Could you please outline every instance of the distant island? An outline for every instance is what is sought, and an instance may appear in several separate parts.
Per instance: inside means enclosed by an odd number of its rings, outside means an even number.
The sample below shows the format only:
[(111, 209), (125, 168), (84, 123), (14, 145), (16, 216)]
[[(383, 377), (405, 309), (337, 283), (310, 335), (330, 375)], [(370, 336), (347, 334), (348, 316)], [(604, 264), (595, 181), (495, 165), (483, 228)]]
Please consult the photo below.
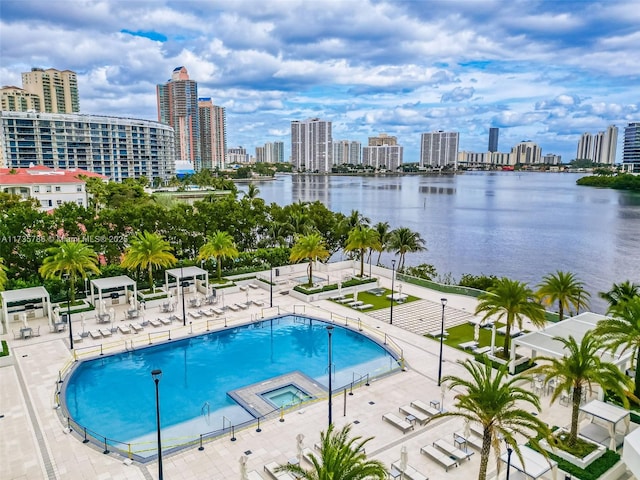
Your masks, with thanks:
[(640, 176), (624, 173), (613, 174), (611, 171), (607, 170), (606, 172), (599, 172), (595, 175), (582, 177), (576, 181), (577, 185), (608, 188), (623, 190), (636, 191), (640, 192)]

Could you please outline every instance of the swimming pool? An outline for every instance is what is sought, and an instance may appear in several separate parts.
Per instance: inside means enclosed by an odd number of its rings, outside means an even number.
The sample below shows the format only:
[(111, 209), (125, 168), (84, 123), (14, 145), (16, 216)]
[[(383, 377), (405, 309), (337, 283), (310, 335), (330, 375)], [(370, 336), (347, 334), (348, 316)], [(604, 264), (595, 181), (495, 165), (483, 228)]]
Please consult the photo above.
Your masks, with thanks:
[[(90, 431), (125, 444), (134, 444), (132, 448), (142, 456), (156, 454), (153, 444), (155, 432), (155, 388), (150, 372), (160, 368), (164, 374), (159, 382), (163, 444), (170, 448), (172, 439), (180, 439), (180, 444), (204, 434), (249, 421), (265, 413), (258, 408), (258, 397), (279, 387), (306, 382), (300, 389), (307, 395), (314, 386), (326, 395), (328, 380), (328, 337), (325, 322), (297, 315), (289, 315), (123, 353), (80, 362), (63, 385), (62, 399), (71, 419)], [(379, 376), (399, 369), (397, 360), (381, 345), (355, 331), (335, 325), (332, 336), (333, 376), (333, 389), (338, 390), (362, 375)]]

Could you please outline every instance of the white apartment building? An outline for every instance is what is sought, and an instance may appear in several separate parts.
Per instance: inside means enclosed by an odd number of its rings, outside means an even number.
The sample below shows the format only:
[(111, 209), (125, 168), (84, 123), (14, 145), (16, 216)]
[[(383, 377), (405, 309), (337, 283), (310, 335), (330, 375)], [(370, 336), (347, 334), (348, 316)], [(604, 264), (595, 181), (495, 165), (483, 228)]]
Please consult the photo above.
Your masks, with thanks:
[(250, 157), (247, 153), (246, 148), (240, 146), (236, 148), (230, 148), (227, 150), (226, 161), (228, 165), (237, 164), (246, 164), (250, 163)]
[(330, 173), (333, 165), (332, 123), (318, 118), (313, 118), (302, 121), (291, 121), (291, 162), (294, 168), (299, 172)]
[(458, 166), (468, 168), (487, 168), (496, 167), (513, 166), (510, 153), (496, 152), (475, 152), (461, 151), (458, 155)]
[(27, 168), (0, 168), (0, 192), (18, 195), (23, 198), (33, 198), (39, 201), (41, 210), (46, 211), (57, 208), (64, 203), (70, 202), (84, 207), (88, 206), (88, 199), (85, 180), (81, 176), (100, 178), (106, 180), (104, 176), (78, 169), (62, 170), (56, 170), (40, 165)]
[(360, 142), (347, 140), (333, 141), (333, 165), (343, 165), (345, 164), (358, 165), (362, 163), (362, 147)]
[(511, 165), (534, 165), (542, 163), (541, 148), (536, 143), (529, 141), (524, 141), (511, 148), (511, 156), (510, 161)]
[(127, 178), (145, 177), (151, 181), (157, 178), (165, 182), (175, 175), (175, 139), (172, 127), (152, 121), (92, 115), (19, 112), (2, 111), (0, 115), (0, 164), (10, 168), (26, 168), (32, 165), (42, 165), (55, 169), (77, 169), (97, 173), (115, 181), (121, 181)]
[(459, 132), (450, 132), (438, 131), (430, 133), (423, 133), (421, 136), (421, 150), (419, 167), (426, 167), (437, 168), (450, 167), (457, 168), (457, 164), (459, 141)]
[(256, 147), (256, 163), (284, 163), (284, 143), (280, 141), (274, 142), (267, 142), (262, 146)]
[(618, 137), (618, 128), (614, 125), (610, 125), (606, 131), (600, 131), (593, 135), (589, 133), (583, 133), (578, 143), (576, 155), (576, 159), (583, 160), (592, 160), (594, 163), (612, 165), (615, 163)]
[(372, 167), (377, 170), (388, 170), (394, 172), (398, 171), (403, 162), (403, 147), (398, 145), (384, 145), (380, 146), (367, 146), (362, 148), (362, 165)]

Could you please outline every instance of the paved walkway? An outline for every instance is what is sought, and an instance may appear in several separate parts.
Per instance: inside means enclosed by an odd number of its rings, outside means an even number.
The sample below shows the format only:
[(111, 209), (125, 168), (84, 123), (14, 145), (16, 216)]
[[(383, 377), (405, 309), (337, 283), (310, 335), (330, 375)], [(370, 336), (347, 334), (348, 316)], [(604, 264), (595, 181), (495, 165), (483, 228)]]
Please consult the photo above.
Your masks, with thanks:
[[(386, 334), (402, 347), (408, 370), (373, 381), (369, 387), (362, 386), (349, 395), (338, 395), (334, 400), (333, 420), (338, 427), (350, 422), (354, 434), (374, 438), (367, 446), (367, 454), (389, 465), (400, 458), (401, 447), (407, 446), (409, 454), (409, 464), (433, 480), (476, 478), (479, 466), (479, 454), (472, 455), (470, 460), (447, 472), (432, 460), (419, 453), (421, 447), (441, 438), (453, 441), (452, 432), (463, 430), (460, 419), (442, 419), (404, 434), (382, 419), (382, 415), (416, 399), (442, 401), (445, 409), (452, 404), (454, 392), (441, 390), (437, 385), (439, 343), (422, 335), (440, 329), (442, 293), (403, 283), (403, 292), (420, 297), (420, 301), (394, 307), (394, 324), (389, 326), (389, 309), (368, 313), (358, 312), (330, 301), (315, 301), (314, 316), (323, 310), (328, 317), (331, 313), (360, 318), (367, 328)], [(83, 443), (76, 435), (65, 433), (65, 425), (56, 406), (55, 392), (60, 372), (70, 363), (67, 335), (51, 333), (27, 340), (14, 340), (7, 335), (1, 337), (11, 343), (13, 363), (0, 369), (0, 479), (157, 479), (157, 462), (125, 464), (122, 457), (113, 453), (105, 455), (100, 448)], [(262, 423), (260, 433), (253, 427), (236, 433), (236, 442), (228, 436), (205, 443), (203, 452), (193, 448), (164, 456), (164, 477), (172, 479), (241, 479), (240, 457), (247, 456), (247, 469), (262, 472), (264, 464), (272, 462), (284, 463), (297, 456), (297, 436), (302, 433), (304, 446), (312, 448), (327, 425), (327, 404), (322, 402), (307, 406), (286, 415), (284, 423), (275, 420)], [(244, 322), (250, 319), (309, 308), (289, 295), (274, 294), (274, 309), (253, 306), (246, 310), (228, 313), (224, 319), (189, 318), (185, 327), (180, 322), (154, 329), (147, 327), (143, 333), (162, 336), (170, 329), (173, 338)], [(123, 350), (133, 340), (144, 341), (145, 335), (114, 333), (112, 338), (100, 340), (86, 338), (77, 346), (80, 353), (98, 352), (101, 347), (108, 351)], [(447, 294), (448, 301), (445, 313), (446, 328), (468, 321), (475, 306), (476, 299)], [(543, 417), (549, 424), (566, 425), (569, 420), (569, 408), (555, 404), (549, 407), (545, 396)], [(461, 375), (463, 371), (456, 361), (468, 358), (466, 354), (445, 345), (443, 373)], [(269, 305), (269, 291), (252, 289), (225, 296), (226, 303), (244, 303), (248, 298)], [(382, 278), (381, 285), (390, 288), (390, 279)], [(150, 319), (156, 312), (146, 312)], [(490, 471), (496, 466), (491, 459)]]

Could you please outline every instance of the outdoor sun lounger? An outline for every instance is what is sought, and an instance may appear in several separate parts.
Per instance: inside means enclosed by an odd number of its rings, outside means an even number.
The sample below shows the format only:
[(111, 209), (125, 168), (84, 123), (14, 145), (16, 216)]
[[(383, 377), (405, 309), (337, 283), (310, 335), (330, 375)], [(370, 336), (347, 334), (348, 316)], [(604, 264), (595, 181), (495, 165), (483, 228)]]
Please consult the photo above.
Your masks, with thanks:
[(439, 439), (434, 442), (433, 446), (437, 448), (446, 454), (450, 457), (459, 462), (465, 459), (470, 460), (471, 456), (474, 452), (466, 452), (460, 449), (449, 443), (443, 439)]
[(345, 296), (343, 295), (335, 295), (330, 297), (330, 299), (334, 301), (338, 301), (345, 298)]
[(149, 322), (153, 327), (160, 327), (161, 325), (162, 324), (158, 321), (153, 319), (150, 319)]
[(244, 310), (249, 308), (249, 306), (245, 303), (239, 303), (237, 304), (236, 304), (239, 308)]
[(143, 330), (143, 328), (138, 322), (129, 324), (130, 328), (136, 333), (137, 333)]
[(458, 346), (464, 350), (473, 350), (478, 346), (478, 342), (476, 341), (469, 341), (462, 343), (458, 344)]
[(129, 326), (125, 325), (120, 325), (117, 327), (120, 332), (124, 334), (129, 334), (131, 333), (131, 329)]
[(239, 288), (242, 291), (246, 291), (248, 287), (245, 285), (240, 285)]
[(471, 447), (481, 452), (482, 446), (482, 438), (472, 435), (466, 437), (462, 434), (464, 433), (456, 432), (453, 434), (454, 438), (454, 442), (457, 438), (459, 441), (463, 441), (466, 445)]
[(342, 304), (346, 304), (350, 303), (354, 301), (353, 297), (348, 297), (337, 300), (337, 302)]
[(347, 305), (353, 308), (355, 308), (359, 306), (364, 304), (364, 302), (359, 300), (357, 301), (352, 301), (346, 304)]
[(369, 309), (374, 307), (374, 305), (370, 304), (362, 304), (364, 305), (359, 305), (352, 307), (354, 308), (361, 311)]
[(277, 480), (296, 480), (293, 476), (287, 472), (276, 472), (276, 468), (280, 465), (274, 461), (264, 465), (264, 470), (273, 478)]
[(238, 306), (234, 304), (229, 304), (231, 305), (226, 305), (228, 306), (226, 307), (235, 312), (239, 311), (239, 307)]
[(89, 333), (92, 339), (98, 339), (102, 338), (102, 335), (100, 331), (98, 330), (93, 330), (89, 332)]
[(83, 338), (82, 336), (78, 334), (74, 334), (73, 337), (73, 341), (74, 343), (78, 343), (82, 342)]
[(195, 319), (200, 319), (202, 316), (197, 312), (188, 312), (189, 316)]
[(426, 445), (420, 449), (421, 453), (431, 458), (442, 465), (447, 472), (450, 467), (456, 466), (457, 468), (458, 464), (457, 461), (454, 460), (441, 451), (430, 445)]
[(103, 337), (109, 337), (113, 334), (112, 333), (110, 329), (102, 328), (103, 329), (99, 329), (99, 331)]
[(313, 465), (312, 456), (319, 462), (321, 460), (321, 456), (313, 452), (310, 448), (306, 447), (302, 450), (302, 458), (310, 464)]
[(158, 318), (159, 321), (164, 325), (170, 325), (171, 323), (171, 319), (169, 318)]
[(253, 289), (257, 289), (259, 288), (258, 285), (254, 284), (255, 283), (251, 283), (247, 285), (249, 286), (249, 288)]
[(407, 464), (404, 471), (400, 468), (401, 466), (400, 460), (392, 463), (392, 467), (399, 471), (399, 472), (404, 473), (404, 477), (410, 480), (428, 480), (428, 477), (427, 477), (418, 471), (413, 467)]
[(432, 417), (428, 415), (409, 405), (405, 405), (400, 407), (399, 406), (399, 411), (405, 415), (414, 417), (416, 422), (423, 425)]
[(436, 408), (432, 406), (428, 405), (424, 402), (420, 400), (415, 400), (410, 403), (411, 406), (426, 414), (430, 416), (431, 417), (441, 412)]
[(476, 354), (483, 354), (487, 353), (491, 351), (491, 347), (489, 346), (484, 346), (486, 347), (482, 347), (473, 349), (473, 352)]
[(470, 427), (470, 432), (478, 437), (482, 439), (484, 434), (481, 427), (476, 424), (471, 424)]
[(198, 314), (203, 315), (207, 317), (211, 317), (215, 315), (211, 310), (205, 310), (207, 311), (200, 310), (199, 309)]
[(247, 480), (263, 480), (263, 478), (256, 470), (252, 470), (247, 473)]
[(406, 420), (399, 417), (393, 413), (387, 413), (382, 416), (382, 419), (390, 423), (397, 428), (401, 430), (404, 434), (408, 431), (414, 429), (414, 426)]
[(254, 300), (252, 301), (254, 305), (259, 306), (261, 307), (265, 305), (264, 301), (260, 300)]
[(217, 315), (223, 315), (224, 313), (225, 312), (221, 309), (217, 308), (211, 308), (212, 311)]

